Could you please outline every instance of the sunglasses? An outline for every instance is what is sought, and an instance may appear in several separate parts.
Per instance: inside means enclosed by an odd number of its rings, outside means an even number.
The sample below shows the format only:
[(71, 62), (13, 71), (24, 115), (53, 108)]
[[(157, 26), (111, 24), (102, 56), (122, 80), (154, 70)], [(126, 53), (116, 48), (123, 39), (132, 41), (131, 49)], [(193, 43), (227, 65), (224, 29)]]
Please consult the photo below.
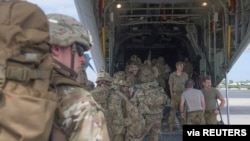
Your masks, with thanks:
[(75, 47), (76, 45), (76, 50), (79, 56), (83, 56), (85, 51), (86, 51), (84, 46), (78, 43), (76, 43)]

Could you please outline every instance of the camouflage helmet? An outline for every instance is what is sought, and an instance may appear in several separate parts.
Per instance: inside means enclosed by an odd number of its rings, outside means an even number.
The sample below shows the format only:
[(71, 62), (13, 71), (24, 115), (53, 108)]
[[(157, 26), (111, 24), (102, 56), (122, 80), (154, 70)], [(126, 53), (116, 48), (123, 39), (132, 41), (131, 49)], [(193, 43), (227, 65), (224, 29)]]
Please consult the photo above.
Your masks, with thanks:
[(139, 68), (135, 65), (130, 65), (129, 68), (129, 72), (131, 72), (139, 70)]
[(130, 84), (125, 80), (120, 80), (118, 84), (121, 86), (128, 86), (129, 88)]
[(130, 57), (130, 61), (134, 61), (133, 62), (137, 61), (138, 56), (137, 55), (133, 55)]
[(113, 82), (114, 84), (118, 84), (120, 80), (125, 80), (125, 76), (126, 78), (125, 74), (126, 75), (124, 71), (119, 71), (115, 73), (114, 72), (113, 78)]
[(138, 81), (142, 83), (150, 82), (154, 81), (156, 76), (154, 75), (154, 71), (151, 66), (145, 66), (141, 69), (140, 70), (138, 74)]
[(158, 59), (158, 62), (163, 63), (165, 63), (165, 61), (164, 57), (160, 56)]
[(100, 81), (105, 81), (112, 82), (112, 77), (106, 72), (102, 70), (102, 71), (99, 72), (97, 78), (96, 83), (98, 83)]
[(61, 45), (59, 46), (66, 47), (70, 46), (74, 43), (77, 43), (83, 46), (85, 50), (86, 51), (90, 49), (93, 43), (92, 42), (92, 38), (89, 31), (79, 22), (75, 19), (72, 17), (66, 15), (60, 14), (48, 14), (47, 16), (49, 23), (50, 37), (50, 44)]

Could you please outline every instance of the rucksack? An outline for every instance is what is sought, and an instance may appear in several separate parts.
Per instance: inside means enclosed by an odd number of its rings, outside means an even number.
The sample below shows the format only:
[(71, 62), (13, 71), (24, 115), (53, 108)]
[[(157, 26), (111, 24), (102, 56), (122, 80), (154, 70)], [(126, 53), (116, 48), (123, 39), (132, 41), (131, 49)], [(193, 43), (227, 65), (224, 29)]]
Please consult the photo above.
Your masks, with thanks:
[(144, 128), (145, 128), (145, 119), (144, 119), (140, 110), (137, 106), (132, 103), (125, 95), (120, 92), (117, 92), (125, 102), (126, 103), (125, 110), (126, 116), (124, 120), (127, 132), (126, 130), (127, 137), (135, 139), (139, 139), (142, 136)]
[(0, 136), (0, 141), (48, 141), (52, 126), (55, 110), (57, 106), (57, 97), (55, 93), (51, 91), (49, 86), (52, 75), (53, 61), (52, 57), (49, 52), (50, 46), (46, 43), (49, 39), (49, 26), (46, 15), (44, 13), (38, 6), (25, 1), (11, 0), (6, 1), (0, 0), (0, 93), (1, 97), (0, 102), (0, 125), (1, 129)]

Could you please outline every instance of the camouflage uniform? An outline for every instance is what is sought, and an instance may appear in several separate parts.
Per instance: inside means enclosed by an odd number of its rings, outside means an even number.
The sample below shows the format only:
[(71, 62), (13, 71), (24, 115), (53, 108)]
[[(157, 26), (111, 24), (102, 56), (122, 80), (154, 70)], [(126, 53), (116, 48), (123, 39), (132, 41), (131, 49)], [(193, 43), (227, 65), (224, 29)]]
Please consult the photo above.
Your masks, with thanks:
[(107, 109), (109, 122), (108, 123), (110, 134), (111, 140), (113, 141), (120, 140), (118, 141), (123, 141), (124, 139), (124, 125), (123, 106), (124, 102), (123, 100), (118, 93), (119, 93), (119, 86), (118, 84), (120, 80), (124, 80), (125, 78), (125, 72), (123, 71), (117, 71), (113, 76), (112, 82), (112, 86), (109, 87), (109, 94), (107, 98), (106, 105), (107, 103)]
[(163, 114), (163, 109), (167, 99), (165, 92), (162, 87), (159, 87), (159, 84), (155, 80), (155, 76), (151, 74), (153, 74), (154, 73), (150, 65), (148, 64), (144, 66), (143, 66), (139, 72), (138, 77), (138, 82), (141, 84), (137, 84), (138, 89), (135, 94), (136, 100), (133, 101), (136, 101), (141, 113), (143, 114), (145, 121), (146, 124), (142, 134), (141, 139), (142, 139), (147, 135), (149, 136), (149, 140), (152, 141), (158, 141), (161, 131), (161, 122)]
[(111, 87), (112, 79), (108, 73), (103, 70), (98, 73), (97, 81), (96, 79), (97, 86), (91, 92), (91, 93), (95, 100), (104, 110), (104, 114), (107, 121), (109, 133), (110, 137), (112, 133), (110, 128), (111, 120), (111, 119), (108, 107), (108, 100), (110, 96), (111, 91)]
[[(63, 129), (69, 141), (91, 141), (96, 140), (109, 141), (109, 137), (106, 125), (106, 121), (101, 107), (96, 103), (91, 94), (82, 87), (76, 80), (76, 73), (71, 63), (71, 69), (58, 60), (54, 60), (54, 75), (52, 83), (58, 94), (58, 98), (59, 106), (55, 121), (59, 127)], [(83, 52), (89, 50), (91, 46), (91, 42), (89, 34), (81, 24), (71, 17), (65, 15), (57, 14), (49, 14), (48, 19), (50, 23), (50, 32), (51, 38), (50, 42), (53, 50), (55, 44), (56, 45), (62, 48), (63, 47), (71, 47), (71, 62), (75, 61), (74, 56), (77, 52), (81, 56)], [(81, 46), (77, 48), (75, 43), (77, 43)]]
[(192, 78), (193, 72), (193, 64), (189, 61), (190, 60), (186, 57), (184, 61), (184, 65), (183, 72), (186, 72), (188, 74), (189, 78)]
[(126, 75), (124, 71), (118, 71), (114, 73), (113, 78), (113, 84), (114, 84), (118, 85), (120, 81), (121, 80), (125, 80), (126, 79)]
[(88, 79), (86, 72), (84, 68), (82, 68), (82, 70), (77, 74), (77, 78), (76, 81), (82, 85), (85, 89), (89, 91), (93, 90), (95, 86), (93, 82), (89, 80)]
[(127, 141), (140, 141), (142, 140), (141, 135), (142, 137), (143, 130), (145, 127), (145, 121), (140, 111), (137, 106), (133, 104), (130, 100), (130, 88), (129, 90), (130, 85), (127, 81), (123, 80), (121, 80), (118, 85), (120, 86), (120, 90), (118, 91), (117, 92), (124, 102), (123, 106), (124, 124), (124, 140)]
[(187, 119), (186, 124), (191, 125), (204, 125), (205, 123), (204, 115), (204, 111), (202, 110), (203, 111), (199, 110), (201, 111), (192, 111), (187, 113)]
[[(184, 72), (181, 72), (181, 76), (177, 75), (177, 71), (173, 72), (172, 72), (169, 77), (169, 84), (172, 90), (173, 94), (171, 94), (171, 109), (168, 122), (169, 124), (169, 128), (170, 132), (172, 132), (174, 127), (176, 127), (175, 119), (177, 110), (179, 111), (179, 106), (181, 99), (181, 95), (184, 90), (185, 90), (185, 86), (184, 85), (185, 83), (188, 79), (188, 74)], [(177, 62), (176, 65), (177, 67), (180, 64), (184, 65), (183, 64), (182, 62)], [(183, 122), (185, 121), (181, 120), (181, 124), (185, 123)]]
[(163, 57), (159, 57), (155, 65), (156, 66), (158, 70), (158, 74), (157, 79), (161, 87), (165, 90), (166, 88), (166, 80), (168, 80), (170, 71), (171, 71), (168, 65), (164, 63), (166, 62), (165, 61)]
[(121, 97), (119, 93), (121, 93), (120, 90), (120, 86), (114, 85), (111, 90), (111, 92), (108, 101), (108, 110), (110, 115), (113, 115), (111, 116), (110, 117), (110, 121), (111, 121), (109, 126), (110, 126), (112, 134), (111, 140), (114, 141), (124, 141), (125, 128), (124, 121), (124, 110), (123, 112), (125, 102), (123, 98)]
[(138, 66), (134, 65), (130, 65), (129, 68), (129, 74), (127, 74), (126, 79), (126, 80), (132, 87), (136, 82), (137, 84), (137, 76), (136, 78), (139, 69)]
[(129, 74), (130, 70), (130, 65), (134, 65), (138, 67), (139, 69), (142, 64), (141, 59), (136, 55), (132, 55), (130, 58), (129, 62), (126, 63), (125, 70), (126, 74)]

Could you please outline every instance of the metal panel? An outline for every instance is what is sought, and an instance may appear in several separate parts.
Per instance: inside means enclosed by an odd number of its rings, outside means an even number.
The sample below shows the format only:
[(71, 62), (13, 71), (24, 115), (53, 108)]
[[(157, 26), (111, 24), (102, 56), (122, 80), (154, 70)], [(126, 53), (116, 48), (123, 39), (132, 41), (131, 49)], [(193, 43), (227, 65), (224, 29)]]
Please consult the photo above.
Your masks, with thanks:
[(131, 1), (136, 2), (151, 3), (178, 3), (187, 2), (191, 2), (194, 0), (133, 0)]

